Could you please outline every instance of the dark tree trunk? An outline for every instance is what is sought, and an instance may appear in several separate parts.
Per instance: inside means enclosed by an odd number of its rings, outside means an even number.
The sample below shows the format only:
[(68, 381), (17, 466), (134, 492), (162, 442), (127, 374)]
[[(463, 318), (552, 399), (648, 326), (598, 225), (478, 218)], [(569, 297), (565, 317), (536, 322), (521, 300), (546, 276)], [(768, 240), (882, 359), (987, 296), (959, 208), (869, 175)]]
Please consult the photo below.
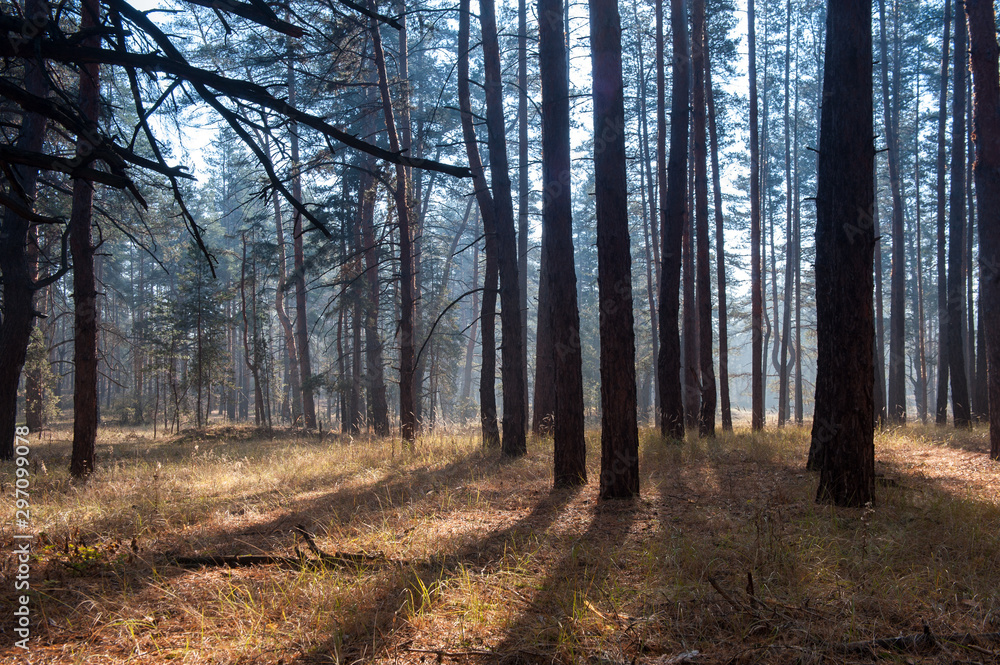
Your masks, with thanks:
[(963, 347), (964, 339), (965, 276), (962, 268), (965, 243), (966, 208), (965, 203), (966, 127), (966, 73), (968, 60), (966, 24), (962, 0), (955, 0), (955, 26), (952, 140), (948, 258), (947, 338), (953, 414), (955, 428), (971, 427), (971, 417), (964, 351)]
[[(415, 354), (414, 349), (415, 287), (414, 264), (408, 195), (408, 179), (405, 165), (396, 164), (395, 204), (398, 223), (400, 254), (400, 297), (401, 309), (399, 329), (400, 349), (400, 404), (401, 436), (408, 446), (412, 446), (416, 438), (417, 428), (415, 397)], [(391, 150), (399, 153), (400, 147), (388, 86), (388, 80), (378, 21), (374, 18), (369, 21), (373, 42), (373, 52), (377, 66), (383, 111)], [(375, 0), (369, 0), (369, 9), (375, 11)]]
[(791, 146), (790, 88), (791, 42), (791, 24), (792, 4), (790, 0), (786, 4), (786, 21), (784, 83), (784, 136), (786, 203), (785, 226), (785, 256), (784, 283), (782, 303), (782, 325), (780, 335), (780, 355), (778, 367), (779, 378), (778, 413), (778, 426), (782, 428), (789, 417), (789, 387), (790, 365), (788, 357), (791, 329), (791, 318), (794, 264), (793, 247), (794, 247), (793, 192)]
[(756, 60), (754, 0), (748, 0), (749, 89), (750, 99), (750, 192), (751, 218), (751, 304), (752, 360), (751, 381), (752, 403), (752, 429), (758, 431), (763, 429), (765, 420), (764, 411), (763, 357), (763, 289), (761, 281), (760, 155)]
[(367, 385), (371, 427), (376, 435), (385, 437), (390, 435), (390, 427), (383, 364), (383, 346), (379, 334), (378, 324), (380, 293), (378, 260), (374, 224), (374, 211), (376, 192), (376, 184), (373, 176), (374, 160), (368, 156), (361, 174), (359, 203), (361, 228), (367, 286), (364, 305), (365, 350), (367, 367), (365, 373), (368, 380)]
[(628, 223), (628, 197), (626, 171), (626, 147), (620, 18), (617, 0), (590, 0), (591, 49), (593, 69), (595, 194), (597, 225), (598, 275), (600, 310), (602, 441), (600, 499), (628, 498), (639, 494), (637, 413), (636, 404), (635, 353), (630, 242)]
[(494, 0), (480, 0), (480, 19), (482, 32), (486, 99), (486, 120), (494, 205), (496, 210), (496, 235), (501, 305), (503, 406), (502, 450), (505, 456), (516, 457), (526, 453), (525, 372), (523, 362), (518, 273), (518, 260), (504, 117), (499, 47)]
[(872, 348), (875, 340), (872, 314), (874, 226), (871, 213), (874, 205), (871, 0), (832, 0), (828, 3), (827, 32), (817, 186), (816, 274), (817, 330), (818, 350), (815, 413), (811, 440), (821, 472), (817, 500), (843, 506), (862, 506), (874, 500), (873, 383)]
[[(17, 409), (18, 385), (31, 335), (34, 316), (34, 282), (31, 276), (31, 259), (28, 247), (29, 222), (8, 208), (3, 211), (0, 250), (0, 273), (2, 277), (2, 318), (0, 322), (0, 459), (13, 459)], [(16, 145), (20, 149), (31, 152), (41, 152), (45, 136), (46, 120), (39, 114), (25, 113)], [(37, 170), (26, 166), (10, 165), (11, 172), (17, 179), (25, 196), (21, 198), (16, 188), (11, 188), (10, 195), (29, 208), (33, 205), (38, 174)], [(45, 97), (48, 89), (47, 76), (42, 62), (33, 60), (25, 60), (24, 86), (26, 91), (36, 96)], [(39, 0), (28, 0), (25, 5), (25, 14), (29, 19), (40, 18), (47, 20), (46, 4)]]
[(541, 236), (542, 250), (540, 260), (536, 330), (536, 369), (533, 394), (532, 433), (542, 436), (552, 433), (555, 414), (555, 403), (556, 397), (551, 310), (549, 299), (549, 274), (547, 268), (546, 248), (549, 243), (544, 223)]
[[(293, 213), (293, 283), (295, 290), (295, 322), (296, 350), (299, 363), (299, 374), (302, 397), (303, 422), (305, 429), (316, 429), (316, 415), (311, 376), (311, 364), (309, 348), (303, 239), (302, 214), (296, 209)], [(289, 126), (291, 162), (292, 166), (292, 193), (296, 200), (302, 203), (302, 193), (299, 156), (299, 139), (296, 124), (293, 120)], [(290, 44), (288, 51), (287, 79), (289, 104), (294, 106), (296, 102), (296, 83), (294, 49)]]
[[(684, 228), (682, 236), (682, 321), (682, 360), (684, 413), (685, 427), (688, 432), (697, 429), (700, 412), (700, 368), (698, 348), (698, 323), (695, 284), (694, 229), (694, 168), (689, 168), (687, 175), (687, 188), (686, 213), (684, 217)], [(689, 137), (689, 160), (693, 167), (693, 132)]]
[(484, 447), (489, 449), (500, 448), (501, 442), (496, 410), (495, 385), (496, 363), (495, 338), (495, 311), (497, 296), (498, 269), (496, 239), (496, 210), (485, 178), (472, 117), (469, 83), (469, 0), (460, 0), (458, 90), (464, 141), (471, 171), (474, 176), (475, 193), (484, 227), (486, 263), (485, 268), (481, 319), (482, 337), (482, 358), (480, 382), (480, 407)]
[[(916, 287), (914, 308), (917, 326), (917, 341), (916, 358), (917, 380), (915, 388), (915, 400), (919, 418), (922, 424), (926, 424), (928, 417), (928, 376), (926, 358), (926, 329), (925, 322), (923, 260), (920, 169), (919, 132), (914, 131), (915, 212), (915, 279)], [(919, 77), (917, 77), (915, 100), (914, 126), (919, 129), (920, 117), (920, 94)]]
[(679, 323), (679, 301), (683, 232), (687, 215), (688, 104), (690, 63), (688, 53), (686, 0), (671, 0), (671, 21), (673, 36), (671, 134), (669, 165), (666, 161), (665, 85), (662, 19), (662, 0), (657, 0), (658, 122), (658, 171), (663, 265), (661, 274), (659, 323), (660, 347), (657, 365), (661, 386), (660, 429), (663, 436), (678, 440), (685, 438), (684, 407), (681, 385), (681, 349)]
[(529, 217), (529, 166), (527, 76), (527, 13), (526, 0), (518, 0), (518, 156), (518, 228), (517, 232), (521, 338), (521, 366), (523, 375), (525, 423), (527, 423), (529, 399), (528, 386), (528, 251)]
[(976, 160), (974, 170), (979, 221), (980, 293), (980, 328), (984, 333), (985, 353), (987, 357), (990, 436), (990, 457), (1000, 461), (1000, 67), (998, 61), (1000, 54), (996, 36), (996, 21), (992, 1), (966, 0), (966, 9), (968, 13), (974, 92), (974, 134), (976, 145)]
[[(91, 236), (91, 222), (94, 210), (94, 184), (76, 177), (73, 181), (73, 210), (70, 216), (69, 243), (73, 258), (73, 302), (75, 325), (73, 333), (73, 447), (69, 468), (74, 477), (82, 479), (94, 471), (94, 453), (97, 440), (97, 285), (94, 275), (94, 246)], [(80, 114), (91, 130), (96, 129), (101, 99), (100, 67), (94, 63), (80, 67)], [(86, 0), (81, 8), (80, 30), (93, 29), (100, 25), (100, 4), (95, 0)], [(77, 136), (76, 156), (85, 160), (94, 149), (86, 136)], [(83, 40), (83, 46), (97, 47), (100, 41), (100, 37), (88, 37)]]
[(569, 76), (562, 0), (539, 0), (539, 60), (542, 100), (541, 120), (542, 124), (543, 240), (542, 254), (543, 284), (547, 284), (545, 314), (550, 332), (548, 341), (553, 373), (553, 394), (554, 476), (557, 487), (586, 483), (586, 452), (584, 434), (584, 409), (578, 305), (572, 230), (572, 200), (570, 140)]
[(946, 200), (945, 193), (946, 171), (946, 142), (945, 137), (947, 116), (948, 79), (950, 36), (951, 6), (950, 0), (945, 0), (944, 23), (938, 117), (938, 133), (936, 165), (937, 169), (937, 223), (936, 227), (937, 253), (938, 347), (936, 404), (936, 425), (947, 425), (948, 369), (948, 320), (947, 307), (948, 297), (946, 263)]
[[(75, 312), (74, 349), (74, 431), (70, 467), (71, 474), (78, 478), (87, 477), (95, 469), (95, 450), (98, 419), (97, 384), (98, 377), (97, 354), (98, 310), (91, 225), (92, 221), (94, 188), (92, 182), (77, 177), (73, 182), (72, 209), (70, 223), (70, 247), (73, 259), (74, 307)], [(98, 64), (82, 65), (79, 80), (79, 102), (80, 114), (90, 130), (96, 130), (100, 108), (100, 73)], [(81, 8), (81, 31), (92, 30), (100, 25), (98, 0), (85, 0)], [(86, 135), (77, 136), (76, 155), (84, 161), (94, 150)], [(83, 46), (95, 47), (99, 45), (100, 37), (90, 36), (83, 40)]]
[(714, 369), (712, 320), (711, 279), (709, 253), (708, 209), (706, 72), (707, 66), (707, 42), (705, 20), (705, 0), (694, 0), (692, 18), (693, 113), (695, 188), (696, 250), (696, 273), (699, 365), (700, 375), (700, 408), (698, 422), (700, 436), (715, 436), (715, 423), (717, 399)]
[[(649, 304), (653, 388), (653, 413), (659, 408), (660, 400), (659, 374), (655, 367), (659, 353), (659, 340), (657, 294), (660, 278), (660, 265), (659, 246), (657, 234), (657, 209), (653, 170), (650, 165), (650, 158), (647, 113), (647, 80), (643, 45), (640, 32), (636, 34), (636, 48), (639, 66), (639, 94), (636, 101), (638, 117), (640, 124), (641, 160), (641, 172), (645, 179), (645, 188), (641, 188), (643, 193), (644, 248), (647, 265), (647, 287)], [(636, 25), (639, 25), (637, 4), (634, 8)]]
[(733, 427), (729, 387), (728, 357), (728, 331), (724, 228), (723, 205), (718, 154), (719, 149), (714, 98), (711, 75), (711, 49), (705, 48), (705, 81), (707, 104), (714, 205), (718, 302), (719, 352), (719, 393), (723, 431), (732, 431)]
[[(905, 257), (903, 207), (900, 178), (898, 128), (894, 120), (894, 105), (899, 103), (898, 95), (890, 96), (890, 89), (885, 0), (879, 0), (881, 87), (883, 107), (883, 123), (887, 148), (890, 184), (892, 199), (891, 233), (892, 241), (892, 264), (890, 288), (889, 362), (888, 371), (887, 416), (889, 425), (899, 425), (906, 421), (905, 375)], [(898, 79), (900, 62), (893, 76)]]

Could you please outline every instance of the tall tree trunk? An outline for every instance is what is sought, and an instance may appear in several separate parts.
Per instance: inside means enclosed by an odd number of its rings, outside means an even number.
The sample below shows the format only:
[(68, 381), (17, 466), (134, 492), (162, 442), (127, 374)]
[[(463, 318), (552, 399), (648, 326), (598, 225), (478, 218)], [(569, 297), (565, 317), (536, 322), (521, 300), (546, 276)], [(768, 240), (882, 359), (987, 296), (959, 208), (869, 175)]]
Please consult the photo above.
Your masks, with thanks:
[[(3, 210), (0, 249), (0, 274), (2, 278), (2, 295), (3, 315), (0, 319), (0, 459), (6, 460), (13, 459), (19, 381), (31, 336), (35, 309), (34, 302), (35, 283), (31, 276), (31, 258), (29, 248), (29, 222), (9, 208)], [(37, 113), (25, 112), (16, 144), (17, 148), (30, 152), (40, 152), (44, 142), (47, 120)], [(15, 187), (10, 187), (10, 195), (30, 209), (34, 202), (38, 173), (36, 168), (11, 164), (10, 171), (18, 181), (23, 198)], [(37, 97), (46, 97), (48, 90), (47, 76), (42, 61), (26, 59), (24, 63), (24, 89)], [(47, 4), (40, 0), (27, 0), (25, 4), (25, 16), (32, 20), (48, 20)]]
[[(316, 429), (315, 405), (311, 377), (311, 364), (309, 348), (303, 239), (302, 214), (296, 209), (293, 213), (293, 272), (292, 279), (295, 290), (295, 329), (297, 358), (299, 362), (299, 374), (302, 397), (303, 422), (305, 429)], [(294, 121), (289, 124), (289, 130), (292, 171), (292, 193), (296, 200), (302, 202), (302, 193), (297, 125)], [(293, 107), (296, 103), (295, 48), (289, 41), (287, 72), (288, 100)]]
[(698, 422), (700, 436), (714, 436), (717, 399), (714, 369), (710, 262), (709, 257), (707, 149), (707, 108), (706, 97), (707, 41), (705, 21), (705, 0), (694, 0), (692, 15), (693, 117), (695, 185), (696, 265), (699, 366), (700, 374), (700, 408)]
[[(471, 395), (472, 370), (477, 334), (477, 324), (479, 320), (479, 291), (474, 291), (470, 314), (472, 321), (469, 327), (469, 340), (467, 344), (464, 369), (460, 395), (460, 402), (463, 408), (466, 409)], [(479, 269), (479, 260), (478, 243), (474, 248), (472, 283), (475, 287), (478, 283)], [(478, 208), (476, 214), (478, 218)], [(463, 418), (468, 417), (463, 414)]]
[(527, 68), (527, 13), (526, 0), (518, 0), (518, 104), (517, 109), (518, 123), (518, 228), (517, 232), (521, 338), (522, 338), (521, 363), (523, 374), (525, 421), (526, 423), (530, 401), (528, 390), (528, 278), (529, 196), (530, 192), (528, 163), (529, 159), (528, 129)]
[(486, 101), (486, 119), (493, 199), (496, 212), (496, 230), (497, 252), (500, 286), (502, 345), (503, 416), (502, 449), (505, 456), (514, 457), (526, 454), (526, 412), (523, 362), (518, 274), (518, 260), (504, 117), (500, 59), (494, 0), (480, 0), (480, 19), (483, 45)]
[[(884, 340), (884, 302), (881, 243), (877, 241), (874, 248), (875, 310), (876, 339), (874, 348), (875, 360), (875, 382), (874, 403), (876, 423), (877, 427), (885, 427), (887, 420), (887, 407), (884, 369), (885, 365)], [(876, 231), (876, 238), (881, 238), (881, 230), (878, 200), (876, 199), (872, 213), (873, 225)]]
[[(532, 432), (540, 437), (552, 433), (555, 414), (555, 403), (556, 397), (553, 337), (552, 332), (551, 309), (549, 298), (549, 273), (547, 263), (547, 232), (543, 223), (541, 238), (542, 250), (540, 260), (536, 330), (536, 348), (535, 379), (533, 389)], [(548, 196), (547, 192), (542, 204)]]
[(671, 132), (669, 164), (666, 160), (665, 84), (662, 15), (662, 0), (657, 0), (658, 123), (658, 174), (663, 266), (661, 274), (659, 323), (660, 347), (657, 368), (660, 379), (660, 429), (663, 436), (679, 440), (684, 438), (685, 430), (680, 366), (681, 352), (679, 321), (679, 303), (683, 233), (687, 216), (687, 182), (689, 71), (686, 1), (671, 0), (671, 21), (673, 36)]
[(495, 326), (495, 311), (497, 296), (498, 266), (497, 256), (496, 211), (485, 177), (472, 117), (469, 83), (469, 0), (460, 0), (458, 91), (464, 142), (471, 170), (474, 176), (475, 193), (484, 227), (486, 263), (485, 268), (481, 319), (482, 337), (482, 358), (480, 382), (480, 408), (484, 447), (491, 449), (502, 447), (496, 411), (495, 384), (496, 373)]
[(751, 381), (752, 403), (752, 429), (758, 431), (763, 429), (765, 421), (764, 409), (763, 358), (763, 290), (761, 282), (761, 262), (760, 157), (756, 60), (754, 0), (748, 0), (749, 89), (750, 99), (750, 192), (751, 218), (751, 304), (752, 360)]
[[(74, 307), (75, 312), (74, 345), (74, 426), (70, 471), (74, 477), (81, 478), (90, 474), (95, 469), (95, 451), (98, 417), (97, 388), (98, 371), (97, 348), (98, 321), (97, 298), (92, 237), (92, 220), (94, 187), (92, 182), (76, 177), (73, 181), (72, 209), (70, 223), (70, 247), (73, 259)], [(82, 65), (79, 80), (79, 102), (80, 114), (89, 131), (96, 131), (100, 109), (100, 73), (98, 64)], [(81, 31), (93, 30), (100, 25), (100, 6), (98, 0), (85, 0), (81, 7)], [(94, 149), (88, 136), (77, 136), (76, 156), (85, 161)], [(99, 45), (101, 39), (95, 35), (83, 38), (82, 45), (93, 48)]]
[(948, 258), (948, 290), (947, 331), (949, 372), (951, 379), (952, 403), (955, 427), (962, 428), (971, 426), (971, 418), (963, 343), (964, 333), (965, 279), (962, 268), (965, 240), (966, 208), (965, 203), (966, 115), (966, 73), (968, 61), (967, 38), (963, 0), (955, 0), (955, 27), (953, 105), (952, 124), (952, 147)]
[[(570, 141), (569, 74), (562, 0), (538, 0), (539, 31), (539, 60), (542, 100), (541, 118), (542, 126), (543, 237), (542, 256), (542, 283), (548, 285), (544, 305), (540, 293), (540, 307), (545, 306), (548, 324), (547, 349), (551, 356), (553, 384), (554, 483), (560, 487), (586, 483), (586, 452), (584, 434), (584, 409), (579, 319), (572, 227), (572, 195)], [(539, 328), (539, 354), (541, 358), (543, 329)]]
[(936, 164), (937, 168), (937, 277), (938, 315), (938, 351), (936, 405), (936, 424), (942, 426), (947, 424), (948, 372), (949, 365), (948, 352), (948, 296), (946, 262), (946, 200), (945, 193), (946, 171), (946, 142), (945, 137), (947, 116), (948, 79), (950, 36), (951, 6), (950, 0), (945, 0), (944, 29), (940, 82), (937, 148)]
[(778, 366), (779, 378), (778, 415), (778, 426), (783, 427), (789, 416), (789, 376), (790, 372), (788, 356), (791, 328), (791, 313), (794, 265), (793, 248), (794, 244), (793, 197), (791, 146), (791, 128), (790, 107), (791, 24), (792, 4), (790, 0), (786, 4), (785, 69), (784, 80), (784, 141), (785, 163), (786, 204), (785, 225), (785, 256), (784, 283), (782, 303), (782, 324), (780, 336), (780, 357)]
[[(916, 364), (917, 378), (915, 385), (915, 400), (920, 423), (926, 424), (928, 415), (928, 381), (926, 361), (926, 337), (924, 303), (923, 264), (921, 197), (919, 134), (920, 116), (920, 92), (919, 77), (916, 77), (916, 86), (914, 120), (914, 173), (915, 195), (915, 264), (914, 268), (915, 296), (914, 308), (917, 328), (916, 353)], [(917, 59), (918, 69), (920, 64), (920, 56), (918, 52)]]
[(689, 160), (692, 166), (687, 173), (687, 196), (682, 239), (682, 290), (683, 294), (682, 309), (682, 360), (684, 412), (685, 430), (692, 431), (698, 427), (701, 394), (700, 369), (698, 346), (698, 323), (695, 284), (694, 192), (693, 143), (694, 136), (692, 132), (689, 136)]
[(998, 63), (1000, 52), (996, 37), (996, 24), (993, 3), (982, 0), (966, 0), (971, 46), (971, 63), (974, 87), (974, 135), (976, 143), (976, 160), (974, 170), (979, 221), (980, 295), (980, 327), (984, 332), (985, 352), (987, 356), (990, 436), (990, 457), (1000, 461), (1000, 67)]
[(636, 407), (635, 356), (631, 260), (628, 218), (624, 105), (624, 86), (622, 76), (621, 26), (617, 0), (589, 0), (593, 74), (595, 195), (597, 226), (598, 280), (600, 306), (600, 358), (602, 415), (600, 499), (631, 498), (639, 493), (637, 412)]
[(872, 297), (873, 249), (876, 241), (872, 213), (874, 203), (871, 0), (829, 0), (817, 185), (816, 284), (818, 354), (815, 413), (811, 440), (821, 472), (817, 500), (843, 506), (862, 506), (874, 500), (873, 382), (872, 350), (874, 342)]
[[(637, 108), (640, 125), (641, 171), (645, 179), (645, 189), (643, 189), (644, 247), (647, 265), (647, 285), (651, 334), (651, 346), (653, 370), (653, 407), (654, 415), (660, 404), (660, 390), (659, 375), (655, 367), (659, 353), (659, 341), (657, 297), (660, 280), (660, 259), (657, 226), (657, 208), (654, 181), (654, 170), (650, 165), (649, 141), (647, 115), (647, 80), (644, 55), (644, 49), (641, 38), (642, 32), (636, 31), (636, 46), (639, 68), (639, 94), (637, 98)], [(635, 24), (639, 26), (638, 7), (637, 3), (633, 8), (635, 15)], [(648, 219), (646, 204), (648, 197)]]
[[(905, 377), (905, 257), (903, 207), (900, 178), (898, 129), (893, 117), (895, 105), (899, 103), (898, 95), (890, 96), (890, 90), (885, 0), (878, 0), (880, 32), (881, 87), (883, 108), (883, 123), (887, 147), (889, 174), (892, 202), (891, 234), (892, 238), (892, 263), (890, 293), (890, 326), (887, 407), (888, 424), (893, 425), (903, 424), (906, 418)], [(898, 67), (902, 65), (896, 61), (895, 80), (899, 78)]]
[[(400, 297), (401, 309), (399, 329), (400, 349), (400, 404), (401, 436), (408, 446), (412, 447), (417, 431), (415, 396), (415, 355), (414, 351), (415, 291), (414, 264), (408, 195), (408, 182), (406, 166), (396, 164), (396, 183), (394, 192), (398, 225), (400, 254)], [(377, 68), (384, 117), (391, 150), (398, 153), (401, 149), (388, 88), (388, 78), (378, 21), (373, 18), (369, 21), (373, 42), (373, 52)], [(373, 13), (376, 9), (375, 0), (369, 0), (368, 4)]]
[(379, 267), (374, 225), (374, 212), (376, 192), (376, 183), (373, 176), (375, 164), (373, 158), (367, 156), (361, 175), (359, 205), (359, 212), (367, 285), (364, 319), (367, 386), (371, 428), (377, 436), (386, 437), (390, 435), (390, 427), (383, 364), (383, 345), (379, 333), (378, 319), (380, 298)]
[(722, 192), (718, 154), (719, 148), (714, 97), (711, 75), (711, 57), (710, 48), (705, 48), (705, 83), (707, 103), (714, 205), (718, 302), (719, 354), (719, 393), (723, 431), (732, 431), (733, 427), (729, 385), (728, 355), (728, 327), (724, 225)]

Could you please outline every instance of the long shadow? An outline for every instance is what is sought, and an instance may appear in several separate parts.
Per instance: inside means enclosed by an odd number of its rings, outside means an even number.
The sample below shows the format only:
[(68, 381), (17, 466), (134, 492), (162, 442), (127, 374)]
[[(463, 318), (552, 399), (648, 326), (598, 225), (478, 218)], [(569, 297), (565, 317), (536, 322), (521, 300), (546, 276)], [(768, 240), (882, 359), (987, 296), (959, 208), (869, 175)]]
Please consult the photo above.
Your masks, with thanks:
[[(174, 543), (171, 552), (140, 550), (135, 561), (120, 569), (98, 570), (101, 566), (89, 567), (84, 577), (95, 571), (110, 580), (106, 596), (120, 595), (127, 588), (131, 595), (140, 594), (143, 588), (152, 583), (161, 584), (191, 572), (171, 564), (173, 557), (205, 554), (220, 555), (262, 553), (273, 554), (289, 550), (297, 543), (293, 527), (299, 524), (316, 533), (322, 534), (333, 519), (342, 524), (366, 524), (384, 512), (389, 504), (395, 507), (430, 501), (426, 492), (431, 488), (442, 491), (497, 472), (504, 465), (498, 455), (474, 451), (442, 467), (400, 471), (397, 476), (361, 487), (346, 488), (295, 501), (288, 509), (272, 519), (235, 530), (221, 528), (188, 538), (186, 543)], [(79, 525), (80, 531), (113, 534), (122, 520), (100, 519)], [(77, 574), (50, 563), (45, 570), (36, 568), (35, 575), (44, 573), (47, 579), (70, 580)], [(62, 604), (59, 592), (51, 591), (47, 603), (54, 604), (55, 616), (62, 613), (56, 607)], [(0, 591), (0, 598), (14, 602), (13, 584)], [(0, 617), (0, 629), (12, 630), (13, 624), (8, 616)], [(472, 556), (468, 552), (459, 554), (459, 558)]]
[[(585, 661), (589, 653), (575, 653), (571, 637), (568, 643), (558, 644), (566, 639), (564, 624), (576, 622), (579, 612), (595, 613), (596, 603), (602, 603), (603, 596), (596, 595), (614, 571), (616, 555), (626, 543), (637, 512), (642, 509), (639, 499), (599, 502), (591, 508), (591, 523), (582, 535), (565, 537), (561, 547), (565, 554), (551, 569), (528, 606), (508, 626), (502, 639), (492, 650), (496, 658), (507, 665), (522, 663), (554, 663), (561, 655), (558, 650), (569, 651), (572, 661)], [(590, 602), (588, 597), (594, 597), (596, 602)], [(608, 612), (618, 611), (613, 606)]]
[(440, 554), (423, 561), (414, 562), (394, 574), (386, 585), (380, 587), (374, 599), (355, 611), (354, 624), (365, 629), (359, 634), (352, 635), (347, 640), (338, 635), (313, 648), (296, 663), (329, 662), (328, 654), (336, 653), (343, 662), (362, 662), (382, 653), (394, 642), (399, 641), (401, 630), (405, 630), (406, 622), (397, 612), (409, 598), (412, 590), (429, 587), (435, 582), (440, 583), (455, 578), (466, 566), (474, 566), (484, 571), (500, 566), (510, 548), (524, 543), (526, 538), (539, 535), (556, 522), (563, 509), (579, 493), (580, 488), (552, 489), (536, 503), (529, 514), (505, 528), (496, 530), (454, 551)]

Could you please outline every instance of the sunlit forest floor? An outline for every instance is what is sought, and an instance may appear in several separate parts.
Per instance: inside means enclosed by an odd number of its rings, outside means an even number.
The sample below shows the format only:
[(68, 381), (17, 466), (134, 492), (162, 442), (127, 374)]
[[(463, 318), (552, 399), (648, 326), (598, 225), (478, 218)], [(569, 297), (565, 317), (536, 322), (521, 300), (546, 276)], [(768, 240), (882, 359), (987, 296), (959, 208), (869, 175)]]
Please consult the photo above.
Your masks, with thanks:
[[(481, 449), (472, 431), (441, 431), (421, 437), (414, 452), (403, 451), (397, 442), (263, 433), (218, 426), (207, 431), (153, 440), (151, 431), (104, 429), (99, 446), (99, 471), (83, 486), (68, 479), (69, 430), (32, 439), (31, 517), (37, 537), (31, 571), (33, 624), (30, 654), (14, 648), (12, 611), (0, 614), (0, 661), (40, 663), (599, 663), (831, 663), (887, 661), (913, 663), (1000, 662), (1000, 632), (1000, 464), (988, 460), (985, 428), (966, 433), (915, 425), (877, 437), (878, 503), (864, 510), (833, 509), (813, 503), (817, 478), (804, 470), (809, 434), (805, 428), (736, 433), (672, 446), (645, 430), (641, 450), (642, 497), (634, 502), (597, 503), (599, 434), (589, 436), (590, 482), (578, 490), (551, 490), (552, 443), (534, 440), (527, 456), (511, 463)], [(0, 465), (5, 510), (0, 539), (3, 608), (14, 608), (12, 466)], [(239, 554), (283, 556), (301, 561), (240, 567), (179, 567), (176, 557)], [(850, 642), (922, 633), (927, 628), (939, 644), (906, 652), (845, 647)], [(369, 559), (313, 565), (318, 556), (295, 530), (299, 524), (325, 553), (368, 553)], [(978, 643), (962, 644), (955, 634), (980, 634)]]

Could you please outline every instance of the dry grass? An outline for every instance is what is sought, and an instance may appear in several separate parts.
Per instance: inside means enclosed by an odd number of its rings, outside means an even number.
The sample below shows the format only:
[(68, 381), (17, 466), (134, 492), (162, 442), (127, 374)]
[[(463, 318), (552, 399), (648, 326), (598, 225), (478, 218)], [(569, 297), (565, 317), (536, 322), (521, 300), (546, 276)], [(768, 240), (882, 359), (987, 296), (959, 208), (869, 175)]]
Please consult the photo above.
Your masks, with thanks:
[[(1000, 632), (1000, 465), (987, 460), (985, 433), (912, 427), (878, 436), (878, 467), (884, 477), (874, 509), (840, 510), (814, 504), (815, 478), (803, 470), (809, 431), (792, 428), (755, 435), (745, 431), (675, 447), (646, 432), (642, 444), (643, 498), (632, 502), (595, 503), (599, 440), (591, 436), (591, 483), (578, 490), (551, 491), (551, 443), (533, 441), (525, 458), (509, 463), (479, 449), (476, 437), (456, 430), (425, 436), (412, 453), (400, 450), (399, 442), (264, 436), (234, 427), (154, 441), (146, 431), (104, 431), (99, 453), (101, 470), (84, 486), (69, 482), (67, 440), (33, 442), (32, 519), (39, 537), (32, 566), (33, 663), (659, 662), (697, 649), (699, 663), (871, 662), (871, 655), (836, 653), (838, 643), (921, 631), (925, 623), (934, 634)], [(296, 556), (296, 524), (305, 525), (325, 551), (384, 553), (393, 562), (323, 571), (274, 567), (181, 569), (170, 562), (176, 555), (249, 553)], [(951, 645), (928, 653), (891, 656), (894, 662), (1000, 662), (1000, 645), (973, 648)], [(0, 528), (0, 598), (14, 606), (11, 525)], [(5, 610), (0, 617), (0, 662), (23, 658), (11, 645), (13, 617)], [(0, 468), (3, 496), (10, 496), (10, 465)]]

